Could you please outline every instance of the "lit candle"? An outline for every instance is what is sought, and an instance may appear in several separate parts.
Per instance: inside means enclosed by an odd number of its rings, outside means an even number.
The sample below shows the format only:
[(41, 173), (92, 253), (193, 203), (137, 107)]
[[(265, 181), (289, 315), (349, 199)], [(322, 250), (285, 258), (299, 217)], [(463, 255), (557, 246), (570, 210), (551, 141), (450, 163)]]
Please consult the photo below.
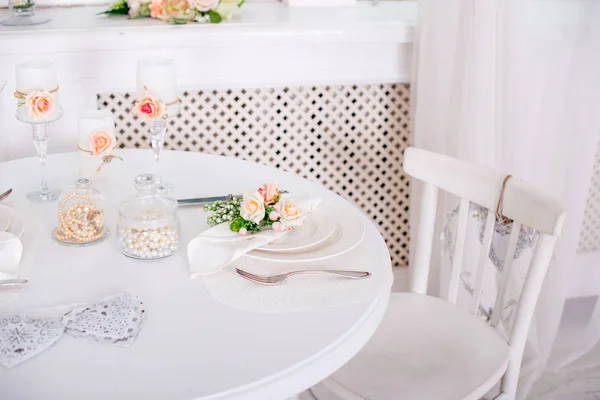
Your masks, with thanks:
[(176, 115), (179, 111), (179, 103), (175, 101), (178, 99), (176, 66), (174, 60), (164, 57), (157, 56), (139, 60), (137, 66), (137, 84), (140, 95), (144, 94), (146, 90), (168, 106), (167, 111), (170, 116)]
[[(104, 175), (106, 170), (112, 170), (111, 166), (103, 165), (104, 162), (103, 157), (112, 154), (116, 144), (115, 125), (112, 113), (107, 109), (91, 110), (80, 113), (78, 121), (78, 129), (79, 137), (78, 148), (80, 152), (80, 172), (82, 177), (92, 180), (99, 178)], [(92, 138), (96, 135), (102, 136), (96, 144), (92, 143)], [(100, 151), (100, 154), (95, 155), (94, 153)], [(106, 138), (111, 138), (107, 143)], [(103, 147), (98, 147), (100, 143)]]
[[(43, 108), (38, 116), (31, 115), (31, 111), (24, 105), (17, 107), (17, 118), (27, 122), (53, 121), (60, 116), (61, 110), (58, 99), (58, 82), (54, 64), (44, 60), (32, 60), (30, 61), (16, 65), (16, 87), (17, 95), (21, 97), (36, 91), (48, 92), (52, 95), (53, 106), (50, 112), (44, 113)], [(24, 98), (17, 98), (18, 104), (24, 103)]]

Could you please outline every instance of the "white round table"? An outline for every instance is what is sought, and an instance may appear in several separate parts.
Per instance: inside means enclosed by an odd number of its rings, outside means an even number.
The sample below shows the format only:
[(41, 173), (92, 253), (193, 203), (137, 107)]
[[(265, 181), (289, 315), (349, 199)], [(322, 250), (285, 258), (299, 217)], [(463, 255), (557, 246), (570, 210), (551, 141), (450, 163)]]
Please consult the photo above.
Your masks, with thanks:
[[(358, 254), (352, 254), (357, 264), (347, 266), (358, 270), (365, 259), (385, 275), (389, 284), (368, 302), (285, 313), (262, 313), (243, 311), (218, 302), (204, 289), (201, 279), (190, 279), (185, 253), (186, 244), (193, 236), (206, 228), (205, 215), (200, 208), (181, 209), (182, 237), (179, 253), (167, 259), (149, 263), (129, 259), (121, 254), (114, 235), (99, 245), (83, 248), (64, 247), (50, 238), (57, 221), (57, 203), (39, 205), (28, 202), (24, 195), (37, 187), (39, 180), (38, 159), (30, 158), (0, 163), (0, 191), (12, 187), (15, 193), (3, 202), (24, 214), (26, 231), (22, 239), (25, 250), (20, 274), (31, 281), (11, 303), (0, 304), (0, 313), (4, 315), (81, 303), (94, 303), (111, 294), (126, 292), (134, 294), (145, 302), (147, 313), (142, 330), (131, 347), (116, 347), (65, 336), (47, 351), (11, 369), (0, 368), (0, 397), (4, 399), (245, 399), (274, 400), (290, 398), (325, 378), (354, 356), (371, 336), (380, 322), (387, 306), (392, 279), (390, 259), (384, 241), (372, 223), (361, 214), (365, 227), (365, 235)], [(265, 181), (276, 180), (294, 193), (321, 197), (334, 204), (345, 200), (315, 183), (273, 168), (230, 158), (183, 152), (164, 152), (162, 162), (164, 178), (175, 185), (174, 198), (209, 196), (240, 192), (259, 186)], [(125, 162), (115, 161), (104, 168), (111, 168), (112, 177), (97, 184), (107, 195), (107, 222), (114, 234), (117, 204), (134, 192), (131, 181), (139, 173), (156, 171), (151, 152), (146, 150), (121, 150)], [(79, 153), (49, 155), (47, 177), (52, 189), (63, 189), (78, 178)]]

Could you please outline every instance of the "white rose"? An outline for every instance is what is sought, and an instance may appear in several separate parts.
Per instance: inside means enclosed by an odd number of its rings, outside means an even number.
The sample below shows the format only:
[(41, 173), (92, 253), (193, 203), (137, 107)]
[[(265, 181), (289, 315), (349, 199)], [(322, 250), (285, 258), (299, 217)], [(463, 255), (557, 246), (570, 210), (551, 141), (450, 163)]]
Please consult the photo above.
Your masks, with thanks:
[(132, 18), (136, 17), (139, 13), (142, 4), (142, 0), (128, 0), (127, 2), (129, 9), (128, 15)]
[(226, 3), (222, 0), (221, 2), (215, 10), (224, 20), (231, 20), (232, 18), (240, 13), (240, 9), (238, 5), (236, 4), (230, 4)]
[(297, 204), (294, 200), (282, 199), (274, 206), (280, 217), (281, 224), (287, 227), (293, 228), (301, 225), (306, 217), (306, 213), (302, 213)]
[(205, 12), (215, 8), (219, 4), (219, 0), (189, 0), (189, 5), (192, 7), (197, 9), (198, 11)]
[(265, 212), (264, 201), (263, 197), (257, 190), (255, 193), (249, 194), (244, 195), (240, 210), (241, 217), (247, 220), (251, 221), (255, 223), (259, 223), (265, 216)]

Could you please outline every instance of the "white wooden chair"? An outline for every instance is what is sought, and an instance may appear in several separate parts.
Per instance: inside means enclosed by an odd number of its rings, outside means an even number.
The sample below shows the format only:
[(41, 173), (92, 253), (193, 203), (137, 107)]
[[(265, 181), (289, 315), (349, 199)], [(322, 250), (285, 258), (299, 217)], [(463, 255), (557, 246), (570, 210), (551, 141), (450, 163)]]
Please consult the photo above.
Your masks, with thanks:
[[(488, 322), (455, 306), (460, 275), (470, 201), (489, 209), (475, 281), (475, 290), (470, 310), (478, 310), (482, 284), (482, 278), (494, 231), (495, 213), (505, 176), (496, 171), (446, 156), (415, 148), (408, 148), (404, 155), (404, 168), (407, 174), (424, 182), (418, 219), (419, 233), (411, 273), (410, 293), (393, 293), (386, 315), (374, 336), (359, 354), (322, 384), (328, 389), (328, 398), (336, 397), (351, 400), (478, 400), (500, 381), (500, 393), (495, 400), (514, 399), (527, 335), (537, 300), (557, 238), (560, 234), (566, 214), (558, 202), (535, 189), (525, 182), (517, 179), (509, 179), (504, 190), (502, 215), (515, 221), (513, 227), (520, 227), (524, 224), (537, 230), (540, 235), (530, 263), (510, 332), (506, 341), (495, 328), (498, 324), (520, 229), (512, 229), (506, 259), (500, 281), (494, 309)], [(440, 299), (426, 295), (428, 280), (439, 189), (461, 198), (455, 251), (451, 267), (448, 298)]]

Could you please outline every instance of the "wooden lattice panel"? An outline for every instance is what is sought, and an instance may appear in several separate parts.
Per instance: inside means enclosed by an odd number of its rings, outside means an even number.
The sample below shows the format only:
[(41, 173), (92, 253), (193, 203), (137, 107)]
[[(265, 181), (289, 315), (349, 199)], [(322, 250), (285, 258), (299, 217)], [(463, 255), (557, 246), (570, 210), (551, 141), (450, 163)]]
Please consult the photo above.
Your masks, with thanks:
[[(394, 266), (408, 265), (409, 227), (408, 207), (409, 203), (408, 180), (401, 167), (403, 150), (407, 147), (409, 138), (409, 86), (401, 84), (383, 84), (379, 85), (357, 85), (197, 91), (183, 93), (181, 115), (170, 120), (165, 147), (169, 149), (204, 152), (240, 158), (281, 168), (322, 184), (353, 202), (363, 210), (378, 226), (387, 243)], [(102, 108), (109, 108), (116, 117), (120, 146), (126, 148), (145, 148), (151, 146), (144, 122), (132, 116), (128, 111), (134, 98), (133, 94), (119, 93), (98, 94), (98, 105)]]

